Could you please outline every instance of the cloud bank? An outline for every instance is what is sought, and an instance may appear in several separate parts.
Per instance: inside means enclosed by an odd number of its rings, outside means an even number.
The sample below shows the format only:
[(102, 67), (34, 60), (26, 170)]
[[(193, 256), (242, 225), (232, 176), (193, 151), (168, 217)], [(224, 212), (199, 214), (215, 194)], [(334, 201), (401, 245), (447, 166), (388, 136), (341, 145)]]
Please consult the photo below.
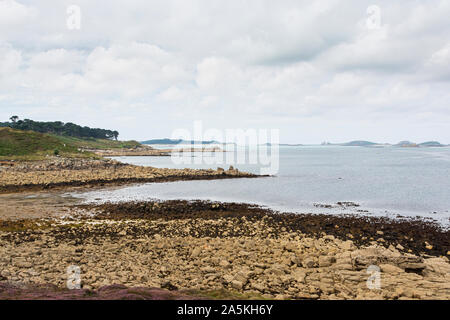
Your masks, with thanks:
[[(122, 138), (144, 139), (169, 136), (177, 128), (192, 128), (194, 120), (203, 120), (205, 127), (222, 129), (231, 128), (280, 128), (282, 142), (318, 143), (324, 140), (338, 142), (355, 139), (395, 142), (404, 139), (422, 141), (436, 139), (450, 144), (450, 19), (450, 0), (432, 0), (427, 2), (393, 1), (285, 1), (252, 0), (239, 2), (214, 0), (128, 1), (101, 1), (0, 0), (0, 115), (3, 122), (13, 114), (38, 120), (60, 120), (120, 130)], [(80, 29), (71, 30), (67, 26), (67, 7), (74, 4), (81, 9)], [(372, 5), (379, 9), (378, 21), (367, 9)]]

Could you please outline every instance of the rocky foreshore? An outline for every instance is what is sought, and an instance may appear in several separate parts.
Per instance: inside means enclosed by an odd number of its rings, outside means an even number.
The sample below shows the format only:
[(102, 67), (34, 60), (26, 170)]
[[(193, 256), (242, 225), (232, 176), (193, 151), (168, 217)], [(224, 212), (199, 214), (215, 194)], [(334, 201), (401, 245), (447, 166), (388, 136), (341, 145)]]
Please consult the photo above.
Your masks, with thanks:
[[(390, 220), (379, 218), (362, 218), (322, 215), (309, 215), (279, 214), (264, 209), (243, 204), (205, 202), (168, 201), (164, 202), (136, 202), (94, 205), (78, 205), (71, 208), (72, 215), (66, 218), (13, 221), (0, 221), (0, 283), (30, 288), (49, 284), (63, 289), (67, 282), (67, 267), (79, 266), (82, 291), (97, 294), (99, 289), (114, 285), (123, 285), (122, 289), (139, 287), (163, 289), (182, 294), (188, 291), (200, 296), (281, 299), (450, 299), (449, 232), (432, 223), (415, 220)], [(5, 292), (0, 285), (0, 296), (5, 298)]]
[(34, 190), (44, 190), (54, 188), (81, 186), (92, 186), (117, 185), (130, 183), (161, 182), (184, 180), (225, 179), (229, 178), (254, 177), (258, 176), (240, 171), (231, 167), (227, 170), (219, 168), (215, 170), (185, 169), (166, 169), (131, 165), (108, 159), (97, 160), (58, 158), (44, 161), (16, 162), (6, 162), (0, 163), (0, 193), (7, 193)]
[(85, 152), (89, 152), (97, 155), (103, 157), (131, 156), (170, 156), (170, 150), (163, 150), (155, 149), (149, 146), (142, 145), (137, 147), (131, 148), (125, 148), (103, 149), (95, 149), (83, 148), (82, 151)]
[(142, 146), (134, 148), (108, 149), (82, 149), (86, 152), (90, 152), (102, 157), (108, 157), (131, 156), (170, 156), (174, 153), (207, 153), (224, 152), (224, 150), (218, 147), (190, 147), (192, 148), (181, 147), (170, 149), (155, 149), (149, 146), (142, 145)]

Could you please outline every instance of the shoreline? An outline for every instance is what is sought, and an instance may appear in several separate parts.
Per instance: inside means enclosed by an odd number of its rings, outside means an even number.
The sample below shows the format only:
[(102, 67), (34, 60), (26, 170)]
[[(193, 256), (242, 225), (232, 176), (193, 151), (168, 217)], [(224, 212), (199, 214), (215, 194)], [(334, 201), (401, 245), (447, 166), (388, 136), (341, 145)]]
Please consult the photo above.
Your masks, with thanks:
[(97, 155), (103, 157), (140, 156), (148, 156), (153, 157), (166, 156), (170, 156), (174, 153), (206, 153), (227, 152), (219, 147), (176, 147), (169, 149), (157, 149), (152, 147), (148, 145), (143, 145), (134, 148), (108, 149), (96, 149), (82, 148), (83, 152), (89, 152)]
[(67, 189), (77, 187), (84, 187), (89, 188), (97, 186), (118, 186), (139, 183), (184, 181), (193, 180), (203, 180), (265, 177), (240, 171), (232, 167), (227, 170), (220, 168), (216, 170), (210, 169), (171, 169), (137, 166), (123, 163), (109, 159), (96, 160), (76, 159), (54, 159), (52, 160), (25, 162), (19, 162), (12, 164), (0, 164), (0, 194), (7, 194), (30, 191), (39, 191), (53, 189)]
[(204, 180), (242, 179), (243, 178), (255, 178), (268, 177), (270, 176), (244, 175), (231, 175), (219, 173), (218, 174), (190, 175), (169, 175), (160, 177), (148, 178), (128, 178), (106, 179), (83, 181), (72, 181), (44, 184), (34, 184), (12, 185), (0, 186), (0, 194), (13, 194), (26, 192), (47, 191), (72, 191), (77, 190), (81, 187), (87, 188), (108, 187), (116, 187), (146, 183), (159, 183), (183, 181)]
[[(21, 283), (32, 291), (34, 286), (51, 284), (63, 289), (66, 281), (66, 268), (70, 265), (81, 266), (83, 291), (98, 292), (111, 285), (121, 285), (127, 288), (143, 287), (164, 289), (179, 294), (189, 291), (199, 297), (222, 291), (218, 298), (242, 297), (272, 299), (450, 299), (450, 262), (444, 252), (449, 243), (449, 233), (422, 221), (392, 221), (369, 218), (279, 214), (259, 207), (236, 203), (173, 200), (160, 201), (112, 203), (69, 206), (71, 216), (55, 219), (35, 219), (0, 222), (1, 283)], [(372, 265), (380, 267), (382, 288), (374, 290), (367, 288), (367, 268)]]
[[(194, 200), (134, 201), (113, 203), (83, 204), (78, 199), (47, 191), (76, 191), (91, 188), (113, 187), (137, 183), (263, 177), (239, 171), (231, 167), (227, 170), (163, 169), (130, 165), (113, 160), (51, 159), (44, 161), (20, 162), (0, 164), (0, 196), (3, 200), (0, 206), (0, 296), (4, 299), (34, 299), (52, 296), (59, 299), (136, 299), (311, 299), (450, 299), (450, 231), (436, 223), (415, 218), (400, 219), (380, 217), (279, 212), (251, 204)], [(67, 270), (71, 265), (79, 268), (81, 275), (81, 290), (66, 290)], [(376, 267), (381, 276), (381, 287), (373, 289), (367, 286), (368, 267)]]
[[(386, 247), (391, 245), (398, 246), (399, 251), (419, 255), (445, 256), (450, 254), (450, 231), (438, 223), (412, 217), (397, 218), (360, 216), (344, 214), (338, 215), (280, 212), (254, 204), (230, 202), (223, 202), (203, 200), (153, 200), (151, 201), (132, 201), (80, 204), (74, 204), (69, 208), (89, 212), (95, 212), (93, 219), (118, 221), (123, 220), (151, 220), (160, 219), (165, 221), (189, 219), (189, 220), (202, 219), (239, 218), (259, 220), (270, 218), (274, 228), (281, 232), (298, 232), (311, 236), (331, 235), (344, 241), (350, 240), (359, 246), (367, 246), (373, 244), (380, 244)], [(207, 235), (220, 238), (224, 235), (216, 229), (215, 232), (210, 231)], [(240, 234), (232, 232), (226, 232), (226, 236), (236, 236)], [(87, 219), (82, 215), (75, 215), (75, 219)]]

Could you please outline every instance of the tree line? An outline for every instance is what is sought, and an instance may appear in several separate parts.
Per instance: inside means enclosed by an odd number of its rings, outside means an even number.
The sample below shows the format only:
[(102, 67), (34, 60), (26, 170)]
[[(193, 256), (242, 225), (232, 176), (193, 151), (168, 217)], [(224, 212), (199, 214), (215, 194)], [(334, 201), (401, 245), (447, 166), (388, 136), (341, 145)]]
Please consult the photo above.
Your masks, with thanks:
[(92, 128), (85, 126), (80, 126), (70, 122), (64, 123), (60, 121), (46, 122), (35, 121), (28, 119), (20, 120), (18, 116), (12, 116), (9, 122), (0, 122), (0, 127), (8, 127), (20, 130), (29, 130), (44, 133), (49, 133), (80, 138), (112, 139), (118, 140), (119, 132), (110, 130), (96, 128)]

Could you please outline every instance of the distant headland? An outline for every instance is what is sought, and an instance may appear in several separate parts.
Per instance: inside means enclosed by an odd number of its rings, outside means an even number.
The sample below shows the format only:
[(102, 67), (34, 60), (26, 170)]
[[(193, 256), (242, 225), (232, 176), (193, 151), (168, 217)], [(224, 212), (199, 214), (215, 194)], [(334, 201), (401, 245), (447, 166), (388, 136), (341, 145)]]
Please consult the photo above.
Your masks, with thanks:
[(385, 143), (378, 143), (369, 141), (358, 140), (344, 143), (336, 143), (324, 142), (320, 145), (329, 146), (348, 146), (371, 147), (390, 147), (388, 146), (395, 147), (444, 147), (448, 146), (436, 141), (429, 141), (421, 143), (417, 143), (405, 140), (406, 141), (401, 141), (395, 144)]

